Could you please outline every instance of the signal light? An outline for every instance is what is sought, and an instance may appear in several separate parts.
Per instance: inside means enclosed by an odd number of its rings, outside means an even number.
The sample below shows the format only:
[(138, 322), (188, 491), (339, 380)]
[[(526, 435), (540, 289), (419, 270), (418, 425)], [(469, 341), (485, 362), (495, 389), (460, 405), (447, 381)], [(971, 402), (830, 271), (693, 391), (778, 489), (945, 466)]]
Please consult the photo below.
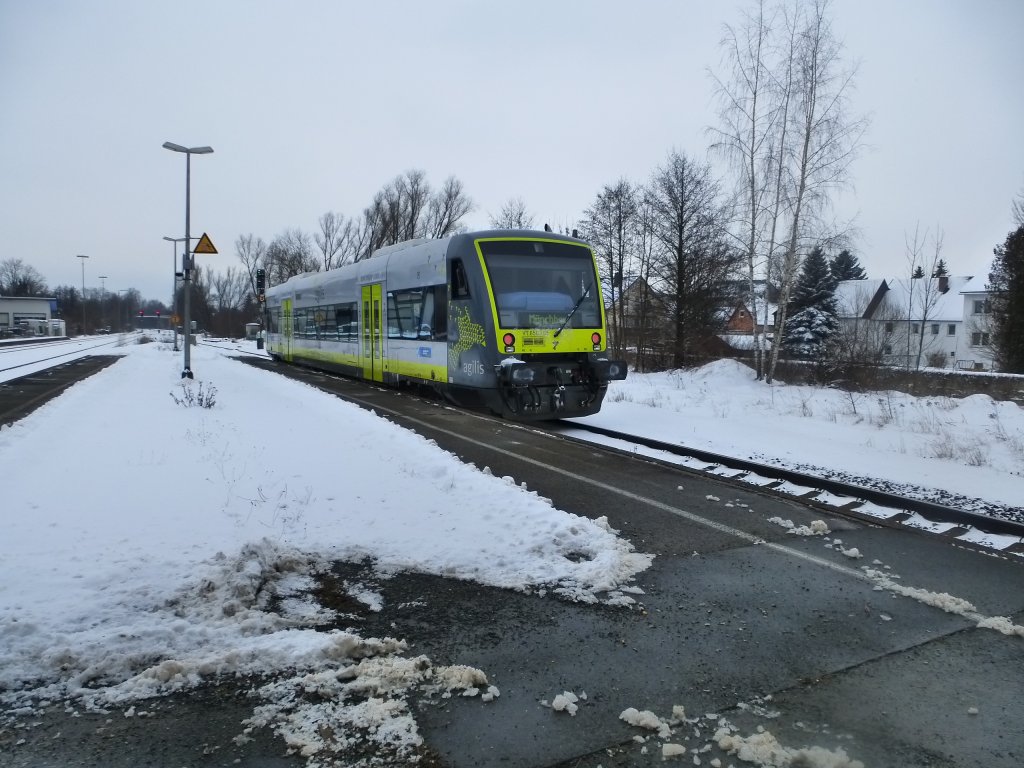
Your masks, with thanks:
[(505, 346), (505, 352), (510, 353), (514, 351), (515, 337), (512, 333), (505, 333), (502, 339), (503, 343)]
[(591, 337), (594, 351), (600, 351), (601, 337), (600, 333), (594, 332)]

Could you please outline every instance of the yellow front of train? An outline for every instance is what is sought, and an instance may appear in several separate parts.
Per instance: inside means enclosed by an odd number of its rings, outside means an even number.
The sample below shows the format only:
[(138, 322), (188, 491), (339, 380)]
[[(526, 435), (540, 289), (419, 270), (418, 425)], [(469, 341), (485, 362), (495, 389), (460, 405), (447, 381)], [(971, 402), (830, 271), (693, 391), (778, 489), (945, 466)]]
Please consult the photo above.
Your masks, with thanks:
[(627, 370), (625, 361), (608, 359), (605, 314), (595, 258), (591, 248), (585, 242), (561, 236), (498, 236), (477, 238), (475, 244), (490, 300), (492, 337), (497, 356), (494, 362), (502, 411), (516, 418), (546, 419), (588, 415), (599, 411), (609, 381), (625, 379)]

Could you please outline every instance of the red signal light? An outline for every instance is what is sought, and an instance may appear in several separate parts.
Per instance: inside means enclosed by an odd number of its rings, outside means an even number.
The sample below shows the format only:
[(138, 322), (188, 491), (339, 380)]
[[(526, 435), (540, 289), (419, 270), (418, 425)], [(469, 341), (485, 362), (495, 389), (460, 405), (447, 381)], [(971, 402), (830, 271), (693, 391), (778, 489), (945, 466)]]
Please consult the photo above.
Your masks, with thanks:
[(601, 336), (599, 333), (595, 332), (592, 335), (592, 343), (596, 345), (600, 344), (601, 340)]

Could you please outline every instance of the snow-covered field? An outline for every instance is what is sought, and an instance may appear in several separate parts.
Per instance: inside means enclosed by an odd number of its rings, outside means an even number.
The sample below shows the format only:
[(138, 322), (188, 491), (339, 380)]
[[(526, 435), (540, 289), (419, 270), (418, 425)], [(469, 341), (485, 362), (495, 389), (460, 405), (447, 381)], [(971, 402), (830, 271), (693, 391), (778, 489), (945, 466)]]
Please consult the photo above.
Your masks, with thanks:
[[(569, 599), (629, 606), (638, 596), (631, 580), (652, 562), (601, 520), (594, 521), (555, 509), (548, 500), (484, 469), (467, 466), (432, 443), (315, 389), (238, 364), (213, 347), (199, 346), (191, 353), (196, 382), (180, 382), (181, 356), (162, 342), (105, 348), (126, 357), (0, 433), (4, 534), (0, 539), (0, 712), (27, 713), (47, 703), (137, 711), (148, 697), (199, 684), (217, 674), (252, 674), (271, 678), (247, 728), (270, 726), (312, 763), (347, 739), (371, 739), (396, 755), (421, 743), (408, 695), (471, 696), (483, 707), (500, 694), (482, 670), (442, 666), (406, 654), (408, 638), (371, 638), (316, 627), (333, 616), (309, 596), (315, 575), (336, 560), (373, 559), (379, 572), (411, 570)], [(758, 384), (736, 363), (720, 362), (692, 372), (636, 375), (612, 387), (605, 408), (592, 422), (716, 451), (909, 483), (1016, 507), (1024, 496), (1024, 418), (1019, 407), (982, 398), (917, 400), (901, 395), (852, 396), (830, 390)], [(373, 607), (381, 598), (362, 584), (347, 584), (351, 596)], [(318, 726), (327, 717), (335, 724), (336, 740), (327, 745)], [(311, 686), (321, 694), (314, 704), (294, 694)]]
[(886, 489), (982, 513), (987, 505), (1006, 507), (1024, 521), (1024, 409), (1014, 403), (995, 401), (985, 394), (956, 399), (945, 397), (916, 397), (897, 392), (853, 393), (823, 387), (772, 385), (755, 381), (750, 369), (732, 360), (722, 360), (694, 370), (632, 375), (624, 382), (613, 382), (601, 413), (581, 421), (656, 439)]

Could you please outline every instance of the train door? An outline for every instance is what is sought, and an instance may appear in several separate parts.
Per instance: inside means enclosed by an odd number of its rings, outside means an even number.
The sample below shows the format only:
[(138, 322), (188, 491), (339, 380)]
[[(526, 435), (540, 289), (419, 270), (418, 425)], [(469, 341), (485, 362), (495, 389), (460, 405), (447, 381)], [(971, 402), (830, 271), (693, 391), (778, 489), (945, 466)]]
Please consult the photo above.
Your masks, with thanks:
[(287, 298), (282, 300), (281, 318), (282, 352), (283, 359), (289, 362), (292, 362), (291, 351), (291, 347), (293, 335), (293, 302), (291, 298)]
[(383, 361), (382, 350), (384, 317), (383, 319), (382, 287), (380, 283), (362, 286), (361, 291), (362, 314), (361, 333), (361, 355), (364, 378), (372, 381), (383, 382)]

